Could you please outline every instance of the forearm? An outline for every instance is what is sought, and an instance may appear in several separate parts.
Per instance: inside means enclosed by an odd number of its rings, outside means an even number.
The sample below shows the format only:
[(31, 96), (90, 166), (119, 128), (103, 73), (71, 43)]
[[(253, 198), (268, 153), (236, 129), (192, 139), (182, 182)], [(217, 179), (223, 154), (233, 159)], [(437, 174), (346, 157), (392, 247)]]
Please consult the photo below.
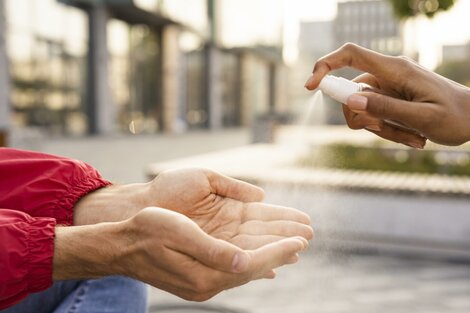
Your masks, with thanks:
[(126, 275), (126, 270), (122, 267), (121, 262), (130, 249), (130, 245), (127, 244), (128, 240), (126, 234), (126, 222), (121, 222), (117, 223), (103, 223), (95, 225), (64, 227), (56, 227), (56, 234), (54, 244), (53, 269), (53, 280), (86, 279), (118, 274), (122, 275)]
[(95, 224), (105, 222), (116, 222), (124, 220), (134, 215), (139, 211), (149, 205), (148, 201), (149, 185), (148, 183), (137, 184), (119, 185), (106, 187), (93, 192), (84, 197), (77, 202), (74, 208), (74, 225), (78, 226)]

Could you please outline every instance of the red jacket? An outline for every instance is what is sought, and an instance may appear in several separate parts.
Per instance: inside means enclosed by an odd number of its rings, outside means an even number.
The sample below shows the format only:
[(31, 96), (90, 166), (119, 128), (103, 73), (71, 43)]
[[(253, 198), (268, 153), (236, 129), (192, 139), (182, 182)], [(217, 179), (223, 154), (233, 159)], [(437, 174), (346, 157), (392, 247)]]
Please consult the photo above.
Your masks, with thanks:
[(46, 289), (52, 285), (52, 260), (54, 249), (55, 225), (72, 225), (74, 204), (82, 197), (88, 193), (109, 184), (94, 168), (80, 161), (39, 153), (6, 148), (0, 148), (0, 310), (8, 307), (18, 302), (29, 294)]

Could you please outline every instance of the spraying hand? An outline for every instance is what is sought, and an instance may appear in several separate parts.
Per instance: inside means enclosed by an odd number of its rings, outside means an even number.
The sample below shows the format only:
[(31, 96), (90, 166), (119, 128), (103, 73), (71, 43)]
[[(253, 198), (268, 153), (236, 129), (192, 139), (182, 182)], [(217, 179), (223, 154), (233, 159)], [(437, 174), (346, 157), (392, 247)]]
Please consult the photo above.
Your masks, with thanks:
[[(321, 81), (330, 71), (348, 66), (366, 72), (353, 80), (371, 86), (371, 90), (359, 92), (348, 97), (343, 109), (346, 120), (351, 129), (366, 129), (383, 138), (417, 148), (423, 148), (427, 139), (437, 143), (448, 145), (458, 145), (470, 140), (470, 89), (447, 79), (420, 66), (407, 58), (386, 56), (353, 44), (347, 44), (339, 49), (319, 59), (314, 67), (313, 73), (305, 85), (307, 89), (312, 90), (318, 87)], [(385, 122), (386, 120), (396, 122), (416, 131), (407, 130), (402, 127)]]

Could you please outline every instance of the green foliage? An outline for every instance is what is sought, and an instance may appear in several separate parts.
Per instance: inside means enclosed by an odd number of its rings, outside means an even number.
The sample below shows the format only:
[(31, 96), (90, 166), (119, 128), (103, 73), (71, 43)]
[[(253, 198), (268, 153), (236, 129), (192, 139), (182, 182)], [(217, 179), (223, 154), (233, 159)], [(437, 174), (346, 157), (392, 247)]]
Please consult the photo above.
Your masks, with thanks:
[(457, 0), (388, 0), (392, 5), (395, 13), (399, 18), (404, 19), (416, 16), (422, 14), (430, 18), (431, 18), (438, 12), (447, 10), (451, 8)]
[(417, 173), (434, 174), (459, 175), (470, 176), (470, 158), (464, 153), (457, 157), (454, 155), (449, 157), (443, 161), (442, 152), (440, 155), (430, 151), (426, 151), (394, 149), (386, 149), (379, 146), (375, 147), (367, 147), (340, 143), (324, 146), (314, 149), (308, 154), (304, 156), (298, 161), (298, 165), (305, 167), (334, 168), (340, 169), (374, 171)]
[(443, 76), (466, 86), (470, 86), (470, 62), (467, 60), (463, 60), (461, 61), (451, 61), (445, 62), (438, 66), (435, 71), (439, 74)]

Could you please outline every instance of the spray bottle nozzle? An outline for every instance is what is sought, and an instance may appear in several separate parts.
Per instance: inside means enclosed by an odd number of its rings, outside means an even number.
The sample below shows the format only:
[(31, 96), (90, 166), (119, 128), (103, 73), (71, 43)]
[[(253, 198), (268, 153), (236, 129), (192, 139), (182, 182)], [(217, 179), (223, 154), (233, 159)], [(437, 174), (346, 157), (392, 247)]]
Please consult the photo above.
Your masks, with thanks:
[(346, 79), (341, 77), (331, 76), (333, 75), (326, 75), (321, 81), (318, 88), (325, 94), (329, 96), (339, 102), (345, 104), (349, 96), (355, 93), (360, 92), (364, 89), (364, 84), (357, 83)]

